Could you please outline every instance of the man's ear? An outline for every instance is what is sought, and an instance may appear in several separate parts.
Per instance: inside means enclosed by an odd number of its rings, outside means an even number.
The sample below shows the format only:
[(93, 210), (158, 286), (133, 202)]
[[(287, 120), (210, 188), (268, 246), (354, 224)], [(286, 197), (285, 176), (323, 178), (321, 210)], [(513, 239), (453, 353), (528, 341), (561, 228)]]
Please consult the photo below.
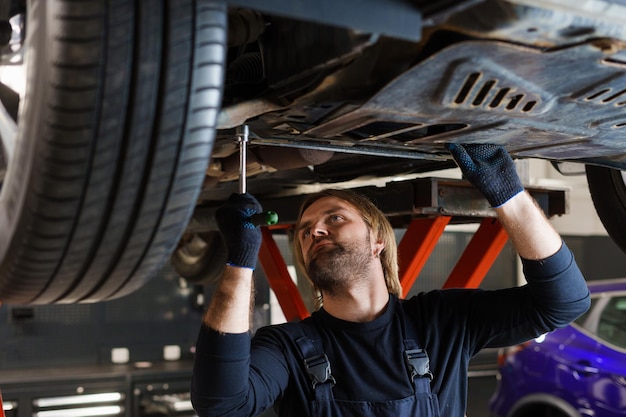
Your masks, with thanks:
[(378, 257), (385, 247), (384, 242), (383, 244), (382, 240), (378, 240), (380, 241), (376, 241), (372, 246), (373, 246), (373, 254), (377, 257)]

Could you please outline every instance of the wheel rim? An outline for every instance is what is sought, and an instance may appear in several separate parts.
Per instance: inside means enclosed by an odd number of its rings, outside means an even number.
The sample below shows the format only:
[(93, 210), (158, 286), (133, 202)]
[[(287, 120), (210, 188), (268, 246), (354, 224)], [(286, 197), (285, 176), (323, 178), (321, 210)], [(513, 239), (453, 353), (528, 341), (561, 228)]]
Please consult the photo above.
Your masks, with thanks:
[(176, 253), (180, 260), (189, 265), (194, 265), (198, 263), (206, 254), (209, 248), (209, 244), (201, 235), (195, 234), (187, 241), (185, 241), (183, 245), (178, 249)]
[(24, 14), (19, 14), (12, 17), (10, 21), (12, 31), (11, 38), (8, 44), (1, 47), (0, 52), (0, 82), (3, 86), (3, 90), (0, 96), (0, 139), (2, 155), (0, 162), (0, 184), (2, 184), (14, 155), (18, 134), (17, 107), (24, 97), (26, 83), (24, 55), (25, 51), (23, 30)]
[(226, 250), (222, 242), (221, 235), (217, 232), (209, 232), (207, 233), (195, 233), (187, 236), (182, 239), (176, 251), (172, 254), (171, 261), (172, 265), (180, 276), (191, 282), (198, 283), (202, 283), (211, 282), (221, 276), (226, 259)]

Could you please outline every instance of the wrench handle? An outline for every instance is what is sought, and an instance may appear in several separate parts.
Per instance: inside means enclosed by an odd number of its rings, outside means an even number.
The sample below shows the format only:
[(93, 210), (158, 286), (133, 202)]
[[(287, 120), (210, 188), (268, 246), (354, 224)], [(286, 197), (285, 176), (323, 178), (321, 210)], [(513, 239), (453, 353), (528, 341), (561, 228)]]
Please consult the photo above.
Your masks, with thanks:
[[(247, 125), (243, 125), (237, 128), (237, 139), (239, 143), (240, 157), (240, 167), (239, 190), (239, 194), (245, 194), (247, 191), (246, 181), (247, 183), (247, 146), (249, 139), (249, 129)], [(256, 226), (273, 225), (278, 222), (278, 214), (272, 211), (266, 211), (266, 212), (254, 214), (250, 219), (250, 222)]]
[(244, 125), (237, 128), (237, 139), (239, 143), (240, 157), (239, 165), (240, 169), (239, 184), (239, 193), (244, 195), (247, 191), (247, 188), (246, 184), (247, 180), (247, 146), (249, 139), (249, 129), (247, 125)]

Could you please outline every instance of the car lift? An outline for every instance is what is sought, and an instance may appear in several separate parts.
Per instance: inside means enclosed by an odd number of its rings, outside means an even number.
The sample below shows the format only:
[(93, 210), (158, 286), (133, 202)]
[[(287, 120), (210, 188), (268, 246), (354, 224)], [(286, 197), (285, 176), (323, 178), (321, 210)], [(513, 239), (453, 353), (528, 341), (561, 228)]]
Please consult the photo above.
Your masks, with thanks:
[[(407, 295), (448, 224), (479, 223), (479, 227), (444, 283), (443, 288), (477, 288), (508, 240), (508, 235), (483, 196), (467, 181), (435, 178), (420, 178), (413, 180), (387, 183), (384, 187), (362, 187), (354, 190), (371, 198), (389, 218), (394, 228), (406, 227), (406, 231), (398, 246), (399, 272), (403, 296)], [(287, 230), (294, 227), (298, 208), (305, 195), (261, 200), (263, 207), (269, 208), (281, 214), (277, 225), (261, 227), (263, 237), (259, 260), (287, 320), (293, 321), (305, 318), (310, 314), (296, 285), (293, 281), (273, 236), (274, 232)], [(548, 217), (565, 214), (567, 210), (567, 189), (553, 189), (526, 187)]]

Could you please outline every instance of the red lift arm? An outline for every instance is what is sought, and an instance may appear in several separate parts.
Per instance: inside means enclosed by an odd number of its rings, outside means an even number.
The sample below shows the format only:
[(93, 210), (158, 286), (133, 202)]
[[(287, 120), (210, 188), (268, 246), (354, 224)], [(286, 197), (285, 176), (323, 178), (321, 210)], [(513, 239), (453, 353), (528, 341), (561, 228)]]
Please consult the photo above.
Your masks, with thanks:
[(309, 314), (297, 287), (293, 281), (277, 245), (272, 236), (272, 231), (278, 228), (262, 227), (262, 243), (259, 255), (259, 260), (266, 275), (270, 286), (274, 292), (283, 311), (285, 318), (289, 321), (306, 318)]

